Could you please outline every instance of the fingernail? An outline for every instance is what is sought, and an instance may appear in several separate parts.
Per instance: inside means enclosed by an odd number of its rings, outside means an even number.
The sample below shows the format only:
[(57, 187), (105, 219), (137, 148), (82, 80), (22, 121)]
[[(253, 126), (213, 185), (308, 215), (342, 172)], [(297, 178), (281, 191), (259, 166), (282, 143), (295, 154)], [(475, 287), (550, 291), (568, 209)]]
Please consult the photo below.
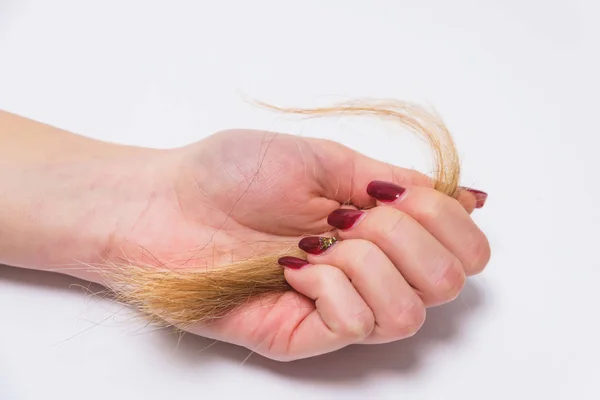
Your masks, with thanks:
[(461, 188), (475, 195), (476, 201), (476, 208), (481, 208), (484, 206), (488, 196), (489, 195), (485, 192), (467, 187), (463, 187)]
[(339, 209), (334, 211), (329, 215), (327, 220), (329, 225), (343, 230), (350, 229), (364, 213), (362, 211), (350, 209)]
[(278, 261), (279, 265), (292, 269), (299, 269), (309, 264), (307, 261), (299, 258), (288, 256), (287, 256), (280, 258)]
[(380, 201), (385, 202), (392, 202), (398, 199), (405, 192), (405, 188), (389, 182), (379, 181), (372, 181), (367, 188), (367, 193), (372, 197)]
[(298, 245), (300, 249), (310, 254), (318, 255), (323, 253), (337, 241), (337, 239), (333, 237), (306, 237), (300, 240)]

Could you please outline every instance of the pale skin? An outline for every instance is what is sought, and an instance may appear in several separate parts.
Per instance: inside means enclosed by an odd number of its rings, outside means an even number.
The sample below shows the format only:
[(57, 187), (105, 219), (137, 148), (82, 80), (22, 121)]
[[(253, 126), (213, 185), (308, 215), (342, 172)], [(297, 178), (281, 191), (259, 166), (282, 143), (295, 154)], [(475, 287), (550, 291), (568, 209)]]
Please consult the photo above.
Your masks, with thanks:
[[(375, 344), (399, 340), (414, 335), (424, 323), (427, 308), (449, 302), (458, 297), (467, 277), (481, 272), (491, 258), (487, 238), (470, 217), (478, 201), (474, 194), (463, 190), (455, 200), (434, 190), (429, 178), (417, 172), (392, 166), (362, 155), (335, 142), (260, 131), (236, 130), (221, 132), (183, 148), (163, 150), (127, 146), (97, 141), (0, 111), (0, 264), (31, 269), (55, 271), (103, 284), (99, 271), (80, 267), (125, 258), (147, 264), (155, 260), (188, 260), (193, 249), (195, 263), (182, 264), (182, 268), (204, 268), (236, 258), (268, 253), (273, 243), (297, 241), (304, 235), (320, 235), (334, 228), (326, 221), (329, 214), (341, 207), (365, 209), (351, 228), (332, 231), (341, 239), (322, 254), (307, 254), (308, 264), (298, 269), (284, 267), (286, 280), (295, 289), (269, 302), (252, 302), (211, 325), (196, 324), (185, 329), (193, 333), (244, 346), (264, 356), (284, 361), (315, 356), (355, 344)], [(394, 202), (381, 202), (365, 191), (371, 181), (385, 181), (406, 189)]]

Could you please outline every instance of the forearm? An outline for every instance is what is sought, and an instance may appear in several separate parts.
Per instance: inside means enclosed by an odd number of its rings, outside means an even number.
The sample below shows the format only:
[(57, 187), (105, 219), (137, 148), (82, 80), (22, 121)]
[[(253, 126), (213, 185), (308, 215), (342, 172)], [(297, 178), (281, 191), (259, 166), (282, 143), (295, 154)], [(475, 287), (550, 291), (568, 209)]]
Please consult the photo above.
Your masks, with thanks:
[(102, 248), (108, 226), (112, 222), (104, 218), (97, 218), (98, 214), (111, 206), (107, 193), (126, 180), (117, 165), (124, 155), (134, 154), (137, 149), (90, 139), (8, 113), (0, 111), (0, 264), (4, 264), (39, 269), (52, 269), (76, 263), (76, 258), (89, 261), (91, 249)]
[(91, 157), (106, 157), (115, 156), (123, 152), (127, 147), (92, 139), (72, 133), (7, 112), (0, 110), (0, 165), (3, 169), (0, 173), (4, 173), (8, 169), (20, 166), (32, 166), (47, 163), (63, 163)]

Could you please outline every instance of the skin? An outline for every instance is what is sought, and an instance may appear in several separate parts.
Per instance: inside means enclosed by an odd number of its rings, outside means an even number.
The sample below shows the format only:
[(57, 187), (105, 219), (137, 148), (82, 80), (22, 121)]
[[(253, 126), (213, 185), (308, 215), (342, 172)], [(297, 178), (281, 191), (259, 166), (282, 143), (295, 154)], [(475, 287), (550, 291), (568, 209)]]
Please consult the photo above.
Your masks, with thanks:
[[(221, 132), (183, 148), (161, 150), (132, 147), (96, 141), (0, 111), (0, 263), (25, 268), (60, 272), (102, 284), (98, 271), (82, 267), (82, 263), (94, 265), (127, 257), (130, 261), (156, 265), (157, 260), (168, 260), (186, 268), (201, 268), (272, 251), (274, 244), (295, 242), (307, 234), (319, 235), (332, 229), (327, 222), (328, 215), (341, 207), (366, 208), (365, 213), (351, 229), (335, 232), (341, 239), (321, 255), (308, 255), (309, 265), (299, 269), (285, 269), (285, 278), (295, 290), (265, 302), (253, 302), (213, 324), (184, 327), (192, 333), (241, 345), (270, 358), (285, 361), (314, 356), (355, 344), (373, 344), (400, 340), (416, 333), (425, 320), (426, 308), (453, 300), (460, 292), (467, 276), (482, 272), (490, 257), (489, 242), (470, 217), (476, 203), (474, 194), (464, 191), (455, 200), (433, 190), (430, 180), (420, 173), (379, 162), (334, 142), (262, 131), (234, 130)], [(394, 203), (381, 203), (367, 194), (366, 187), (373, 180), (392, 182), (407, 189)]]

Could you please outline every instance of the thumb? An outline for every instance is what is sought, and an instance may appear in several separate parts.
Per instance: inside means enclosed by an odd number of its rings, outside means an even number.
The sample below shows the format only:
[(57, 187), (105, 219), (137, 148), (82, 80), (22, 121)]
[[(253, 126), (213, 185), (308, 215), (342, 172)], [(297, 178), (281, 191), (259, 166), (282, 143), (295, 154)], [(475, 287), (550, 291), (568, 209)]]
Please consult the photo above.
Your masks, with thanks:
[[(361, 208), (368, 208), (376, 206), (376, 200), (367, 194), (366, 189), (369, 183), (375, 180), (391, 182), (404, 187), (416, 186), (434, 188), (434, 182), (432, 178), (415, 170), (402, 168), (370, 158), (343, 145), (336, 142), (319, 139), (308, 139), (320, 165), (319, 183), (322, 191), (320, 195), (343, 204), (349, 204)], [(460, 188), (456, 198), (469, 213), (482, 205), (481, 194), (467, 188)]]

